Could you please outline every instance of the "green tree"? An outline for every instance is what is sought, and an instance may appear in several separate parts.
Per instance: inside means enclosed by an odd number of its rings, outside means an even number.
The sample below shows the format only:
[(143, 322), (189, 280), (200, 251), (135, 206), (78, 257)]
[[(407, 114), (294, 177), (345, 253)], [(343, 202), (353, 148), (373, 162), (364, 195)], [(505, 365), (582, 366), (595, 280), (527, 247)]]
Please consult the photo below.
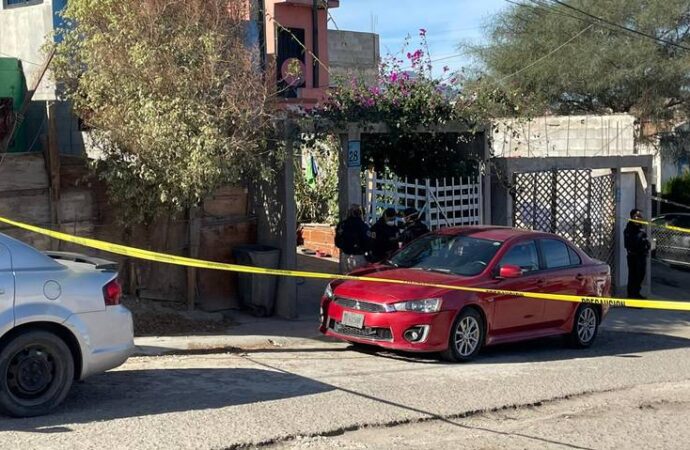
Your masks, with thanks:
[(246, 1), (236, 0), (70, 0), (64, 12), (66, 27), (58, 32), (61, 37), (53, 67), (56, 79), (62, 84), (64, 97), (73, 103), (76, 113), (93, 128), (92, 139), (103, 155), (98, 173), (107, 183), (110, 196), (121, 208), (124, 220), (146, 222), (164, 210), (180, 210), (197, 204), (220, 184), (242, 181), (249, 174), (270, 172), (268, 153), (266, 139), (270, 131), (271, 115), (267, 105), (268, 95), (259, 66), (257, 50), (246, 44)]
[[(671, 201), (686, 205), (690, 205), (690, 171), (681, 176), (670, 179), (663, 187), (663, 197)], [(683, 210), (680, 212), (689, 212), (684, 210)]]
[[(566, 0), (562, 2), (581, 11), (548, 0), (525, 0), (496, 16), (487, 26), (489, 45), (484, 47), (467, 46), (481, 64), (485, 78), (497, 85), (510, 86), (526, 94), (544, 110), (562, 113), (593, 112), (628, 112), (646, 120), (686, 119), (690, 112), (690, 10), (689, 0)], [(622, 29), (612, 24), (621, 25), (658, 39), (652, 39)], [(583, 11), (604, 20), (597, 20)]]

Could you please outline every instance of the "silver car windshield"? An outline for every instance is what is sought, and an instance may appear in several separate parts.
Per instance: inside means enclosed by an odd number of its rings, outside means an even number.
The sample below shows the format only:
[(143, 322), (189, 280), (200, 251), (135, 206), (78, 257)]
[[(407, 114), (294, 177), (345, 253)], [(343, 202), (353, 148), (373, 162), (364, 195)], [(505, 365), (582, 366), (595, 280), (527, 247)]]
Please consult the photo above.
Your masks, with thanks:
[(396, 267), (409, 268), (455, 274), (465, 276), (474, 276), (482, 272), (488, 265), (502, 245), (501, 241), (474, 238), (466, 235), (451, 236), (447, 235), (427, 235), (413, 242), (392, 257), (390, 263)]

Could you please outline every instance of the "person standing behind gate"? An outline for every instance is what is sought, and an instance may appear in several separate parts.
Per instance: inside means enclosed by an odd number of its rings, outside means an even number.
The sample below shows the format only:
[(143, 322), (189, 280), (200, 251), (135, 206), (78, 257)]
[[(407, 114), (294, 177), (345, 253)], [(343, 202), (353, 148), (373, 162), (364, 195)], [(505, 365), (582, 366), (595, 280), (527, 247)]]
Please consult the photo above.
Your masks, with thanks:
[[(624, 232), (624, 241), (627, 252), (628, 276), (628, 283), (627, 287), (628, 297), (634, 299), (641, 299), (645, 298), (641, 294), (641, 287), (646, 274), (647, 259), (650, 248), (650, 243), (643, 225), (629, 220)], [(640, 209), (633, 209), (630, 213), (631, 220), (642, 220), (643, 218)]]
[(335, 244), (342, 252), (340, 267), (342, 273), (348, 273), (367, 264), (365, 255), (370, 246), (369, 227), (362, 219), (362, 209), (358, 204), (353, 204), (349, 209), (347, 218), (339, 223), (336, 229)]
[(421, 219), (420, 214), (415, 208), (407, 208), (404, 212), (404, 228), (401, 237), (401, 244), (404, 246), (421, 236), (429, 232), (428, 228)]
[(371, 262), (379, 262), (388, 258), (399, 248), (399, 243), (400, 231), (397, 225), (395, 208), (387, 208), (384, 212), (382, 216), (371, 228), (371, 235), (373, 240), (371, 258)]

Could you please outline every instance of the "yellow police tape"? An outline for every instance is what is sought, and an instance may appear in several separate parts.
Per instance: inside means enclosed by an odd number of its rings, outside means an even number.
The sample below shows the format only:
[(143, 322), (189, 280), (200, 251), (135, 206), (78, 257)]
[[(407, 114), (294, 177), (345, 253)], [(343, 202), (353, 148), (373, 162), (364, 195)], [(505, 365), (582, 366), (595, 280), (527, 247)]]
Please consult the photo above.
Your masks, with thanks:
[(533, 292), (527, 292), (451, 285), (380, 278), (365, 276), (358, 276), (322, 273), (293, 270), (272, 269), (239, 265), (209, 261), (161, 253), (88, 238), (81, 237), (46, 229), (0, 217), (0, 222), (56, 239), (116, 254), (140, 259), (183, 266), (243, 273), (305, 278), (349, 280), (404, 285), (409, 285), (503, 296), (513, 296), (533, 299), (585, 303), (612, 306), (686, 311), (690, 311), (690, 300), (678, 301), (644, 300), (603, 297), (586, 297), (573, 295)]
[(690, 229), (674, 226), (669, 225), (655, 224), (651, 222), (641, 220), (631, 219), (627, 219), (631, 222), (636, 223), (643, 225), (647, 225), (654, 228), (660, 228), (678, 232), (686, 233), (690, 233)]

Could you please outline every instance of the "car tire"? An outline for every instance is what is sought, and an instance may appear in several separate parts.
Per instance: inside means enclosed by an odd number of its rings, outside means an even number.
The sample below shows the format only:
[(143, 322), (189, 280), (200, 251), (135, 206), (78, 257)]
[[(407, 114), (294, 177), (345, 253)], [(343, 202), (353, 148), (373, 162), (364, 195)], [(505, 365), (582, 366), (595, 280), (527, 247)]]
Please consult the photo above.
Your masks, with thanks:
[(63, 402), (72, 385), (74, 376), (74, 361), (71, 351), (61, 338), (51, 332), (35, 330), (24, 332), (11, 339), (0, 352), (0, 413), (15, 417), (30, 417), (48, 414)]
[(478, 355), (482, 348), (485, 341), (486, 330), (482, 316), (475, 308), (466, 308), (457, 316), (450, 330), (448, 342), (448, 348), (441, 353), (441, 358), (446, 361), (453, 362), (463, 362), (472, 360)]
[(601, 320), (599, 310), (593, 305), (587, 304), (583, 304), (578, 307), (575, 313), (572, 330), (568, 337), (568, 341), (570, 345), (576, 348), (589, 348), (593, 343), (597, 335), (599, 326)]

